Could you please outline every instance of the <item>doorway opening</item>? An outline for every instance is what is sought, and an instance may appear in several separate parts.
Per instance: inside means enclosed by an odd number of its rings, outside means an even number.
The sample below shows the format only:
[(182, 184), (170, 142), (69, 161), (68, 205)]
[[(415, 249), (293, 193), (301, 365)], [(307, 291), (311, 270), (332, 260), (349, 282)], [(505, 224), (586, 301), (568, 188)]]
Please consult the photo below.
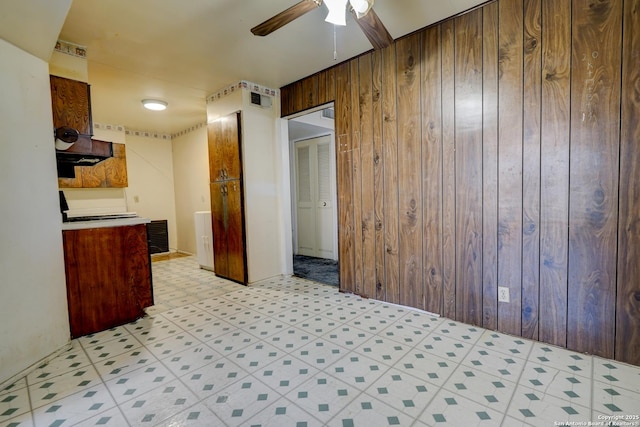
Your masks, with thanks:
[(337, 191), (336, 186), (335, 143), (333, 103), (320, 109), (288, 120), (288, 124), (291, 182), (291, 201), (293, 264), (293, 275), (339, 287), (337, 227)]

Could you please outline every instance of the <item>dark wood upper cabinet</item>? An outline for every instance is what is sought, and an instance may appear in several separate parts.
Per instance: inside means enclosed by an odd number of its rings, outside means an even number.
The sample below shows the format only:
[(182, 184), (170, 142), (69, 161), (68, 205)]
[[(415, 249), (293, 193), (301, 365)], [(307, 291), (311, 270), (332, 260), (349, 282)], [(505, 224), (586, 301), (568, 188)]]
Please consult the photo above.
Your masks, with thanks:
[(240, 141), (240, 122), (239, 114), (233, 114), (216, 121), (208, 126), (209, 161), (210, 173), (210, 181), (214, 181), (232, 179), (239, 179), (242, 175), (240, 149), (238, 141)]
[(56, 150), (58, 177), (58, 184), (60, 188), (126, 187), (128, 183), (127, 177), (125, 148), (123, 144), (113, 144), (112, 142), (93, 139), (93, 127), (90, 92), (90, 87), (87, 83), (56, 76), (50, 76), (50, 83), (54, 130), (63, 127), (68, 127), (77, 130), (79, 134), (77, 141), (66, 150)]
[(64, 126), (66, 126), (76, 129), (81, 135), (93, 135), (93, 128), (90, 95), (90, 86), (86, 83), (56, 76), (50, 76), (51, 95), (53, 115), (53, 123), (54, 129)]

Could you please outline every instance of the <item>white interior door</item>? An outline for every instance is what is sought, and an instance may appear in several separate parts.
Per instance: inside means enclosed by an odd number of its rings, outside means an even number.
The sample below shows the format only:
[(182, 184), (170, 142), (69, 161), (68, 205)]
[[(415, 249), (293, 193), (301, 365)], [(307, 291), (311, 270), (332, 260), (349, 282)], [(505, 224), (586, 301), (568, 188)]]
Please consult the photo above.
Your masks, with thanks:
[(296, 142), (295, 147), (296, 171), (296, 193), (298, 254), (329, 259), (334, 259), (334, 208), (332, 200), (332, 184), (331, 139), (328, 135), (320, 137)]

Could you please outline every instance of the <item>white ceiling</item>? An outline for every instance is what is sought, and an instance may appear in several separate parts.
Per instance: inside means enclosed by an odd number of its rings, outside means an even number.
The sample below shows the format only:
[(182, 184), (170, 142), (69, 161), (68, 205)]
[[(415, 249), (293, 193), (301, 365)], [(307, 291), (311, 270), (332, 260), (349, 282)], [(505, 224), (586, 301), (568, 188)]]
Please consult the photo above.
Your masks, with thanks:
[[(206, 120), (206, 96), (242, 79), (275, 89), (335, 64), (333, 56), (333, 26), (324, 22), (326, 11), (324, 5), (265, 37), (258, 37), (250, 34), (250, 28), (294, 4), (299, 0), (74, 0), (58, 38), (87, 47), (88, 74), (92, 92), (93, 122), (122, 125), (132, 129), (174, 133)], [(480, 4), (485, 0), (376, 0), (374, 8), (392, 36), (397, 38)], [(347, 26), (337, 28), (338, 63), (372, 49), (370, 44), (349, 15)], [(149, 97), (161, 98), (169, 103), (169, 109), (160, 113), (148, 112), (142, 108), (140, 100)], [(41, 0), (0, 0), (3, 16), (10, 16), (14, 4), (31, 4), (34, 10), (49, 2)], [(65, 1), (56, 0), (62, 13)], [(41, 22), (34, 22), (29, 28), (39, 28)], [(41, 19), (42, 14), (31, 14)]]

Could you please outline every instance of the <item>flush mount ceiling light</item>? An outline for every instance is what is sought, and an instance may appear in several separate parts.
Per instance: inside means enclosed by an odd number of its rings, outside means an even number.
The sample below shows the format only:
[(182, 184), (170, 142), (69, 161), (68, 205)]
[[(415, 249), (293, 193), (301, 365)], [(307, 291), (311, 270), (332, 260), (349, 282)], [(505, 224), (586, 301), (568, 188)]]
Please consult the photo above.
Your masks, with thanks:
[(161, 100), (151, 99), (143, 99), (142, 102), (143, 106), (147, 109), (155, 111), (161, 111), (166, 109), (168, 104), (167, 102)]

